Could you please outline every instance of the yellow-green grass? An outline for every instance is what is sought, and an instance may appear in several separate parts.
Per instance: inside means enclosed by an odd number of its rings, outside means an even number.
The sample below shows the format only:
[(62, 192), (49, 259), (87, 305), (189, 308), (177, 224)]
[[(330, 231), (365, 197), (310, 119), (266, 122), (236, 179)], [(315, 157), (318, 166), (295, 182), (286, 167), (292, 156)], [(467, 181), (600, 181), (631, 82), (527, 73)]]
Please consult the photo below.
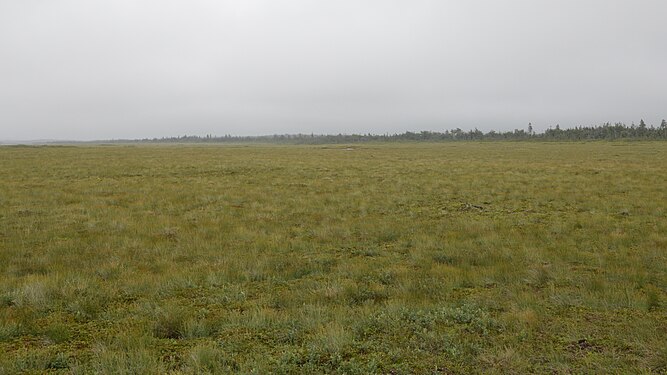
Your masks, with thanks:
[(372, 144), (341, 146), (187, 146), (1, 147), (0, 155), (0, 373), (227, 373), (659, 373), (667, 370), (667, 143), (562, 143), (500, 142), (496, 143)]

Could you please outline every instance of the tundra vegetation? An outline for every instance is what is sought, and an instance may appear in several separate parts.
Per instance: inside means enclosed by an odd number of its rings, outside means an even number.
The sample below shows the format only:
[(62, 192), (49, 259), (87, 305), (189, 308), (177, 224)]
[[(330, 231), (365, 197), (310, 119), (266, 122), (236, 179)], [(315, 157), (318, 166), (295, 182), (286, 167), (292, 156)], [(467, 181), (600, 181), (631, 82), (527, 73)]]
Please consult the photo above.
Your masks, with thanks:
[(667, 142), (459, 142), (344, 145), (141, 145), (0, 148), (0, 373), (322, 373), (665, 373), (667, 363)]

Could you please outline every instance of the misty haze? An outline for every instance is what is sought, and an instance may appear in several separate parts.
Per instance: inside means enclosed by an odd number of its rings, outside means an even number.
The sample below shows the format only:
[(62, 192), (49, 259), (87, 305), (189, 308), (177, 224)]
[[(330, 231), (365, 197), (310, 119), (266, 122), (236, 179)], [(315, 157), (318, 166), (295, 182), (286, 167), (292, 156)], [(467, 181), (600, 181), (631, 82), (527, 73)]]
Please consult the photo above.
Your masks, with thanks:
[(505, 131), (525, 127), (530, 121), (538, 132), (559, 124), (564, 127), (644, 120), (657, 126), (665, 113), (667, 30), (663, 27), (667, 4), (660, 0), (626, 1), (337, 1), (95, 1), (62, 0), (45, 2), (32, 0), (0, 2), (0, 139), (58, 139), (81, 140), (215, 134), (220, 135), (386, 133), (457, 128)]

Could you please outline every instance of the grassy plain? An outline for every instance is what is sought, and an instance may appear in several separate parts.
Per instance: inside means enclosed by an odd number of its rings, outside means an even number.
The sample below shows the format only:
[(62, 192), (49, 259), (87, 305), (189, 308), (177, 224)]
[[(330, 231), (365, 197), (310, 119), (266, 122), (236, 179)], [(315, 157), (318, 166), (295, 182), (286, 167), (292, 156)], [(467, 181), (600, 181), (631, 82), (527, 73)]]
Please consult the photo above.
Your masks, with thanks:
[(0, 373), (228, 373), (666, 373), (667, 363), (667, 143), (567, 143), (497, 142), (332, 146), (186, 146), (1, 147), (0, 156)]

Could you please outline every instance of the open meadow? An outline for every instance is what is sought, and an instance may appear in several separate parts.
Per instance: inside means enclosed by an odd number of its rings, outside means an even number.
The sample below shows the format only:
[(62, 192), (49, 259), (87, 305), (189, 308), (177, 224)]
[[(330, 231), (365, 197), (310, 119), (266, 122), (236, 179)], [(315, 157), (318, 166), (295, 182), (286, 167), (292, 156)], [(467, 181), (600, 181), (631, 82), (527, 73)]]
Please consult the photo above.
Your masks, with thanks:
[(267, 145), (136, 145), (56, 147), (0, 146), (0, 373), (251, 373), (444, 374), (491, 373), (667, 373), (667, 142), (603, 142), (581, 143), (515, 142), (452, 142), (301, 146)]

